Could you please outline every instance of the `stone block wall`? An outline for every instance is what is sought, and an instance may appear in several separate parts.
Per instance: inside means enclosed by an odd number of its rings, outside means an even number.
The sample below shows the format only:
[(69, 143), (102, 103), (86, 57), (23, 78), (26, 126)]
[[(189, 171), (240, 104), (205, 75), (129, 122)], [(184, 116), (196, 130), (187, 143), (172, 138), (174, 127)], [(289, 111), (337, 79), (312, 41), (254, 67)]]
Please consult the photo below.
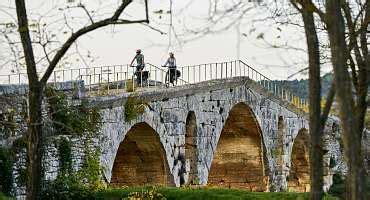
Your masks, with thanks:
[[(125, 93), (114, 96), (92, 97), (79, 96), (80, 100), (73, 103), (78, 103), (82, 100), (92, 107), (99, 107), (104, 122), (98, 135), (94, 140), (94, 147), (100, 149), (102, 153), (100, 159), (104, 179), (110, 185), (140, 185), (146, 182), (154, 184), (173, 185), (179, 186), (187, 183), (194, 182), (204, 185), (208, 183), (230, 187), (243, 188), (256, 191), (277, 191), (288, 190), (288, 178), (292, 170), (292, 152), (296, 137), (301, 130), (308, 129), (308, 123), (306, 115), (291, 105), (273, 96), (255, 83), (244, 77), (230, 79), (218, 80), (173, 88), (166, 88), (133, 93), (129, 95), (149, 100), (144, 113), (130, 122), (124, 116), (124, 106), (129, 94)], [(344, 173), (346, 169), (340, 149), (339, 138), (340, 132), (337, 119), (330, 119), (327, 125), (325, 133), (325, 162), (328, 167), (325, 173), (325, 189), (329, 188), (331, 184), (331, 177), (333, 173)], [(58, 152), (56, 144), (57, 136), (53, 136), (51, 128), (46, 147), (47, 151), (44, 157), (45, 180), (52, 180), (56, 178), (59, 169)], [(76, 138), (70, 137), (73, 155), (73, 166), (76, 171), (80, 168), (83, 162), (84, 147), (83, 138)], [(1, 145), (12, 143), (10, 138), (0, 140)], [(141, 131), (133, 131), (138, 125), (143, 126)], [(191, 126), (189, 126), (189, 115), (193, 115)], [(18, 135), (26, 133), (23, 127)], [(212, 174), (218, 175), (223, 173), (222, 177), (213, 176)], [(234, 117), (230, 117), (232, 113), (238, 113)], [(124, 155), (129, 155), (131, 159), (126, 159)], [(139, 135), (148, 131), (151, 134)], [(228, 149), (229, 144), (236, 145)], [(193, 130), (189, 137), (189, 129)], [(20, 161), (15, 165), (20, 165)]]

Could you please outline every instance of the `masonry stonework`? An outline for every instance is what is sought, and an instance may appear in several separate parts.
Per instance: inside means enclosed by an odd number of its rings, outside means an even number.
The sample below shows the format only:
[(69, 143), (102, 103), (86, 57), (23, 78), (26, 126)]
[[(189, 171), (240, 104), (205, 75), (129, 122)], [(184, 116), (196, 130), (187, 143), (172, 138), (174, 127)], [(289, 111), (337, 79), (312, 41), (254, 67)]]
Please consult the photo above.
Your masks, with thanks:
[[(253, 191), (275, 191), (294, 190), (299, 186), (299, 190), (306, 191), (309, 186), (306, 162), (307, 156), (297, 156), (296, 152), (305, 152), (305, 146), (297, 150), (294, 146), (296, 142), (301, 146), (307, 143), (307, 139), (301, 140), (297, 139), (299, 134), (303, 130), (309, 131), (307, 117), (304, 113), (288, 103), (277, 98), (246, 77), (218, 80), (172, 88), (158, 88), (111, 96), (91, 97), (80, 95), (74, 104), (83, 101), (93, 107), (99, 107), (103, 120), (103, 124), (98, 137), (94, 139), (94, 146), (102, 151), (100, 159), (104, 180), (110, 185), (137, 185), (152, 184), (174, 186), (192, 183), (216, 185), (222, 187), (241, 188)], [(340, 144), (340, 132), (338, 119), (330, 118), (325, 129), (325, 165), (324, 189), (328, 190), (332, 182), (332, 174), (337, 173), (344, 173), (346, 169), (343, 159)], [(45, 179), (52, 180), (56, 178), (58, 169), (58, 152), (53, 141), (58, 138), (49, 133), (50, 141), (46, 146), (48, 150), (44, 157)], [(129, 95), (145, 99), (149, 102), (143, 114), (129, 122), (125, 119), (124, 110), (124, 105)], [(69, 137), (73, 142), (73, 164), (76, 171), (83, 161), (83, 143), (81, 138)], [(12, 144), (10, 140), (3, 137), (0, 144)], [(16, 162), (14, 166), (19, 168), (20, 162)], [(299, 173), (303, 173), (302, 178), (297, 178)], [(292, 176), (295, 181), (291, 182)]]
[[(124, 111), (122, 106), (126, 97), (118, 97), (95, 99), (90, 103), (98, 105), (106, 105), (102, 112), (105, 123), (102, 130), (102, 134), (105, 139), (102, 145), (103, 154), (101, 160), (107, 182), (112, 180), (112, 170), (120, 144), (125, 141), (126, 135), (135, 124), (144, 123), (154, 129), (163, 147), (168, 167), (176, 186), (182, 184), (181, 179), (185, 178), (184, 183), (188, 183), (189, 174), (196, 174), (200, 184), (208, 184), (223, 185), (229, 187), (243, 188), (258, 191), (279, 191), (288, 189), (288, 177), (292, 166), (291, 159), (294, 140), (301, 129), (308, 129), (308, 122), (306, 117), (303, 113), (266, 93), (259, 86), (245, 78), (236, 78), (229, 80), (220, 80), (179, 88), (164, 89), (154, 92), (143, 92), (135, 95), (151, 100), (144, 114), (130, 123), (126, 123), (123, 115)], [(190, 163), (186, 154), (186, 129), (187, 119), (190, 112), (194, 113), (196, 120), (196, 138), (195, 142), (197, 159), (192, 161), (197, 163)], [(328, 137), (326, 158), (333, 159), (342, 164), (338, 140), (334, 135), (339, 134), (337, 130), (327, 130)], [(326, 170), (325, 188), (329, 188), (331, 184), (330, 176), (334, 173), (332, 168)], [(212, 168), (216, 168), (215, 174), (225, 176), (227, 180), (212, 176)], [(284, 130), (279, 131), (278, 120), (284, 120)], [(234, 117), (230, 116), (233, 108), (239, 113)], [(191, 172), (190, 166), (197, 166), (196, 173)], [(244, 112), (237, 105), (243, 105), (248, 109)], [(234, 123), (227, 125), (227, 121), (234, 121)], [(224, 148), (232, 145), (232, 149)], [(328, 123), (335, 123), (334, 119)], [(250, 110), (250, 114), (244, 113)], [(233, 143), (232, 140), (238, 141)]]

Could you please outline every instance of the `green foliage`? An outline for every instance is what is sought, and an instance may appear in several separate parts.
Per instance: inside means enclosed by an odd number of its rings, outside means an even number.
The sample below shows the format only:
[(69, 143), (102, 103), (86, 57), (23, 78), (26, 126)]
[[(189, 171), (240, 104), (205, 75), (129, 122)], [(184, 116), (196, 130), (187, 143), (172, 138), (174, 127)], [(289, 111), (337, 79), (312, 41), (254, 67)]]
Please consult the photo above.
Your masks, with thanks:
[(164, 195), (159, 192), (158, 191), (156, 187), (151, 187), (151, 188), (140, 190), (142, 191), (136, 192), (137, 191), (129, 193), (127, 197), (122, 199), (126, 200), (135, 200), (139, 199), (146, 200), (165, 200), (167, 199)]
[(72, 160), (71, 145), (67, 138), (63, 137), (59, 140), (58, 150), (59, 154), (59, 168), (60, 166), (59, 173), (60, 175), (64, 176), (72, 173)]
[(185, 187), (186, 187), (190, 188), (194, 186), (199, 186), (200, 184), (200, 179), (197, 177), (195, 177), (195, 178), (191, 180), (192, 181), (184, 186)]
[(12, 148), (14, 152), (18, 152), (22, 149), (26, 149), (27, 147), (27, 137), (25, 136), (23, 136), (17, 139), (13, 142)]
[(15, 121), (15, 110), (13, 109), (8, 109), (7, 111), (1, 114), (0, 115), (0, 133), (4, 134), (7, 137), (11, 136), (14, 132), (17, 127), (17, 125)]
[[(268, 200), (272, 199), (277, 200), (302, 200), (309, 199), (309, 193), (300, 193), (278, 192), (250, 192), (243, 190), (230, 189), (202, 188), (197, 189), (179, 188), (158, 188), (156, 191), (164, 196), (167, 200), (205, 200), (209, 199), (216, 200), (232, 200), (249, 199), (253, 200), (257, 199), (261, 200), (265, 199)], [(151, 188), (126, 188), (122, 189), (114, 189), (96, 192), (95, 199), (128, 199), (127, 197), (135, 192), (142, 193), (142, 191), (147, 191)], [(324, 200), (333, 200), (337, 198), (335, 198), (329, 195), (325, 195)], [(139, 199), (147, 199), (145, 198), (136, 198)]]
[(94, 194), (92, 191), (85, 187), (81, 186), (77, 178), (72, 176), (70, 177), (64, 176), (66, 177), (58, 177), (55, 181), (51, 181), (45, 184), (45, 188), (43, 190), (39, 199), (58, 200), (87, 200), (94, 199)]
[(85, 187), (93, 191), (95, 191), (99, 190), (103, 188), (103, 185), (101, 179), (101, 170), (99, 158), (101, 154), (100, 151), (93, 151), (89, 148), (88, 147), (85, 151), (85, 160), (83, 165), (81, 169), (77, 172), (76, 176), (81, 180), (82, 180), (81, 184)]
[(61, 91), (58, 91), (51, 87), (46, 87), (46, 96), (50, 105), (49, 107), (53, 122), (54, 127), (58, 133), (63, 135), (74, 134), (80, 134), (78, 135), (87, 134), (92, 134), (96, 133), (100, 129), (101, 123), (101, 117), (98, 108), (90, 108), (83, 104), (76, 106), (68, 105), (67, 97), (65, 93)]
[(13, 179), (12, 171), (13, 159), (13, 151), (9, 149), (4, 148), (0, 148), (0, 192), (2, 192), (6, 195), (10, 196), (11, 195)]
[(134, 92), (134, 84), (133, 80), (126, 80), (125, 85), (126, 83), (126, 92)]
[[(13, 170), (12, 167), (14, 163), (16, 153), (19, 153), (22, 149), (26, 149), (27, 147), (27, 140), (24, 136), (17, 139), (13, 142), (12, 148), (0, 148), (0, 192), (2, 192), (6, 195), (10, 196), (12, 191), (12, 186), (14, 178), (13, 174)], [(18, 171), (17, 171), (19, 175), (17, 177), (15, 181), (20, 185), (25, 185), (27, 178), (27, 169), (25, 168), (19, 168)]]
[(61, 137), (58, 141), (57, 146), (59, 154), (59, 166), (60, 166), (56, 180), (46, 183), (41, 195), (41, 199), (92, 199), (93, 192), (101, 188), (99, 157), (101, 152), (97, 151), (93, 151), (90, 147), (91, 140), (101, 128), (101, 116), (98, 108), (91, 108), (82, 103), (81, 105), (76, 106), (70, 105), (66, 94), (51, 87), (47, 87), (45, 91), (53, 124), (53, 126), (57, 132), (57, 134), (66, 135), (77, 135), (86, 139), (85, 143), (84, 160), (81, 169), (76, 172), (72, 170), (72, 152), (71, 141), (65, 137)]
[(0, 191), (0, 200), (11, 200), (12, 198), (6, 196), (2, 193)]
[(345, 187), (345, 181), (344, 177), (343, 177), (339, 174), (334, 174), (333, 179), (333, 184), (328, 192), (330, 194), (334, 196), (339, 197), (339, 198), (344, 199)]
[[(345, 199), (346, 186), (345, 177), (344, 177), (339, 174), (334, 174), (333, 179), (333, 184), (328, 192), (331, 195), (339, 198), (340, 199)], [(367, 192), (366, 197), (366, 199), (370, 199), (370, 195), (368, 191), (370, 191), (370, 180), (369, 176), (366, 176), (365, 179), (366, 183), (365, 186), (365, 192)]]
[(128, 97), (126, 102), (124, 106), (124, 114), (125, 120), (126, 122), (130, 122), (135, 119), (139, 116), (145, 112), (145, 108), (148, 104), (148, 102), (144, 100), (134, 97)]
[(16, 180), (18, 184), (18, 185), (22, 186), (26, 186), (27, 178), (27, 168), (21, 168), (19, 169), (18, 170), (18, 174), (19, 172), (18, 178), (17, 176)]
[(282, 149), (278, 147), (277, 148), (271, 149), (271, 154), (276, 158), (277, 158), (282, 155)]
[(58, 148), (59, 156), (60, 169), (56, 180), (46, 183), (44, 188), (42, 192), (41, 199), (94, 199), (93, 195), (95, 191), (100, 191), (103, 187), (101, 180), (101, 170), (99, 160), (100, 155), (100, 151), (93, 151), (90, 147), (90, 139), (87, 139), (85, 146), (84, 157), (84, 161), (81, 169), (76, 172), (73, 172), (72, 167), (72, 157), (71, 144), (69, 140), (63, 137), (62, 137), (59, 142)]
[[(22, 149), (23, 150), (26, 150), (27, 146), (27, 138), (26, 136), (22, 136), (14, 141), (12, 146), (12, 150), (13, 154), (12, 153), (13, 159), (15, 159), (14, 157), (16, 153), (20, 153)], [(26, 185), (27, 177), (27, 168), (19, 168), (17, 169), (18, 175), (15, 180), (18, 184), (19, 185), (24, 186)]]

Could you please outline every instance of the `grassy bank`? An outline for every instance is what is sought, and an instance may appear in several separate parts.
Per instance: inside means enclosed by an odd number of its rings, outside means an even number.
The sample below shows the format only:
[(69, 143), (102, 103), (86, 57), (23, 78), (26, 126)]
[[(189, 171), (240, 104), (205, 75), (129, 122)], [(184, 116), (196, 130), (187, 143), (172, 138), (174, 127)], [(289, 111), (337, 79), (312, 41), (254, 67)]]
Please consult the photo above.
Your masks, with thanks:
[[(275, 193), (249, 192), (241, 190), (221, 189), (208, 189), (206, 188), (202, 189), (168, 188), (158, 188), (153, 190), (152, 188), (128, 188), (126, 189), (112, 189), (99, 192), (96, 195), (97, 199), (116, 200), (127, 198), (130, 194), (136, 197), (144, 197), (145, 200), (151, 198), (145, 198), (147, 196), (154, 196), (158, 195), (158, 198), (152, 198), (155, 199), (161, 199), (162, 196), (169, 200), (205, 200), (209, 199), (214, 200), (238, 200), (242, 199), (265, 200), (280, 200), (300, 200), (309, 199), (309, 193), (287, 193), (289, 192)], [(333, 197), (327, 196), (323, 199), (332, 200), (337, 199)]]
[(12, 200), (12, 198), (8, 197), (7, 197), (2, 193), (0, 191), (0, 200)]

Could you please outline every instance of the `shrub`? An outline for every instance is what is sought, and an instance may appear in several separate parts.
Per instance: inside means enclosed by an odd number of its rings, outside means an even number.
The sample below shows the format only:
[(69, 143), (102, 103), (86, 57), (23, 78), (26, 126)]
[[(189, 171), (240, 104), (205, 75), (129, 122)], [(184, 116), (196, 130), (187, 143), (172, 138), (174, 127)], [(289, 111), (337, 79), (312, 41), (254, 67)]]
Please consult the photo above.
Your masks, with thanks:
[(58, 178), (54, 181), (47, 182), (44, 187), (41, 194), (40, 199), (57, 200), (85, 200), (94, 199), (94, 196), (92, 191), (91, 191), (87, 188), (80, 185), (80, 184), (75, 177), (67, 176), (61, 177), (63, 176), (58, 176)]
[(135, 119), (140, 115), (144, 113), (145, 111), (145, 106), (149, 105), (148, 104), (147, 101), (134, 97), (128, 97), (126, 102), (124, 106), (124, 114), (125, 120), (126, 122), (130, 122)]
[(66, 135), (71, 134), (82, 134), (87, 133), (92, 134), (98, 131), (100, 127), (101, 123), (101, 117), (98, 108), (90, 108), (83, 104), (77, 106), (69, 105), (66, 94), (62, 91), (58, 91), (51, 87), (47, 87), (46, 90), (46, 96), (49, 104), (49, 108), (54, 127), (58, 134)]
[(129, 79), (131, 80), (126, 80), (126, 92), (134, 92), (134, 84), (133, 80)]
[(11, 150), (3, 148), (0, 148), (0, 192), (2, 192), (6, 195), (10, 196), (11, 195), (13, 179), (12, 172), (13, 157), (13, 153)]
[(158, 192), (157, 188), (153, 187), (146, 189), (144, 189), (139, 192), (133, 192), (129, 193), (128, 197), (122, 199), (127, 200), (165, 200), (167, 199), (164, 195), (159, 192)]
[(61, 138), (58, 145), (60, 169), (57, 178), (53, 181), (49, 181), (45, 183), (41, 195), (40, 199), (48, 199), (52, 200), (67, 199), (65, 200), (74, 199), (80, 200), (91, 199), (95, 199), (94, 192), (101, 190), (103, 187), (101, 182), (101, 178), (99, 161), (100, 151), (92, 151), (88, 145), (86, 145), (84, 158), (84, 162), (80, 170), (73, 172), (72, 167), (72, 161), (71, 148), (70, 141), (65, 138)]
[(345, 181), (343, 177), (339, 174), (334, 174), (333, 179), (333, 184), (328, 192), (330, 194), (337, 197), (342, 198), (344, 197), (345, 187)]

